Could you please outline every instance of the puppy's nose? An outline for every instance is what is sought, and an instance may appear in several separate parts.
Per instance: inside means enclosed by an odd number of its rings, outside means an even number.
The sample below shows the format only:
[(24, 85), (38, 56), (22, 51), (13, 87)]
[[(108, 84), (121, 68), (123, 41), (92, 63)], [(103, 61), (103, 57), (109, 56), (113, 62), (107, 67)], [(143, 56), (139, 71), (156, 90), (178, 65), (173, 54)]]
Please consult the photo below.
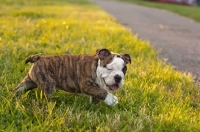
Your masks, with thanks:
[(117, 74), (117, 75), (114, 76), (115, 82), (118, 83), (121, 81), (122, 77), (121, 76)]

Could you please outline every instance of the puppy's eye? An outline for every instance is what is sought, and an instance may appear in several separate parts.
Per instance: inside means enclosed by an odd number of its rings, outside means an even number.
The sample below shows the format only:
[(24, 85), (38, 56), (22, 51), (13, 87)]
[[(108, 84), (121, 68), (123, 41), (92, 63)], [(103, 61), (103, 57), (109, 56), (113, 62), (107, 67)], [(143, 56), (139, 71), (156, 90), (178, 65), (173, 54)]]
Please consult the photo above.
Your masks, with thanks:
[(105, 67), (107, 70), (113, 70), (111, 68)]

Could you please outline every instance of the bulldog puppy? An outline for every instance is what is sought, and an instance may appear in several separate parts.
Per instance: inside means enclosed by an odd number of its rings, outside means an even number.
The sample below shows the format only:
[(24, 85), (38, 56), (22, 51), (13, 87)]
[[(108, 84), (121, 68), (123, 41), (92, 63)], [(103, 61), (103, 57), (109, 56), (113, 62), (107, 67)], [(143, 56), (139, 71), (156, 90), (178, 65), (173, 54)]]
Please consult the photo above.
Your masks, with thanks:
[(112, 91), (116, 91), (123, 85), (125, 73), (126, 73), (127, 68), (126, 64), (131, 63), (131, 57), (127, 54), (116, 54), (111, 52), (107, 49), (101, 49), (96, 51), (96, 54), (72, 55), (43, 56), (37, 55), (33, 55), (28, 57), (25, 62), (26, 64), (30, 62), (34, 63), (26, 76), (22, 81), (13, 91), (16, 92), (23, 91), (27, 91), (35, 88), (39, 88), (44, 93), (48, 96), (53, 93), (54, 89), (63, 90), (67, 92), (78, 93), (83, 93), (91, 96), (91, 102), (97, 103), (102, 99), (106, 104), (114, 106), (118, 103), (117, 97), (108, 92)]

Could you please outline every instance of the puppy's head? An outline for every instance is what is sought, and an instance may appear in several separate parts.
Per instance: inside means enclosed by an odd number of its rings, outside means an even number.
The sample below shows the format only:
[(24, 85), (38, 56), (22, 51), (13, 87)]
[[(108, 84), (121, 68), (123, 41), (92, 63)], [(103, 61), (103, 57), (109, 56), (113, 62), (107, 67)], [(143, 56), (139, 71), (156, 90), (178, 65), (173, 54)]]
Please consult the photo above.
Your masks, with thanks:
[(100, 49), (102, 50), (97, 50), (97, 54), (99, 59), (98, 64), (97, 71), (97, 78), (101, 81), (98, 81), (99, 84), (101, 88), (105, 88), (104, 89), (113, 91), (117, 90), (122, 86), (124, 81), (124, 77), (126, 73), (127, 67), (126, 65), (129, 63), (131, 63), (131, 59), (129, 55), (127, 54), (118, 54), (110, 52), (108, 49)]

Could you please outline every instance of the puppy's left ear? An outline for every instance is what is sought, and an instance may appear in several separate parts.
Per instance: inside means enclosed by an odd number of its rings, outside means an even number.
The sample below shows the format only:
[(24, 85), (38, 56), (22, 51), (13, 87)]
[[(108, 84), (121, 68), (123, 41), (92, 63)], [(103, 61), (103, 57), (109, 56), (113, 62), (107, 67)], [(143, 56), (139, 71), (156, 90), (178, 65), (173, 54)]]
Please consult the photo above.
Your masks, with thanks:
[(126, 64), (130, 63), (131, 65), (131, 58), (129, 54), (121, 54), (122, 58)]
[(103, 60), (104, 59), (112, 53), (107, 49), (97, 49), (96, 53), (97, 53), (100, 60)]

